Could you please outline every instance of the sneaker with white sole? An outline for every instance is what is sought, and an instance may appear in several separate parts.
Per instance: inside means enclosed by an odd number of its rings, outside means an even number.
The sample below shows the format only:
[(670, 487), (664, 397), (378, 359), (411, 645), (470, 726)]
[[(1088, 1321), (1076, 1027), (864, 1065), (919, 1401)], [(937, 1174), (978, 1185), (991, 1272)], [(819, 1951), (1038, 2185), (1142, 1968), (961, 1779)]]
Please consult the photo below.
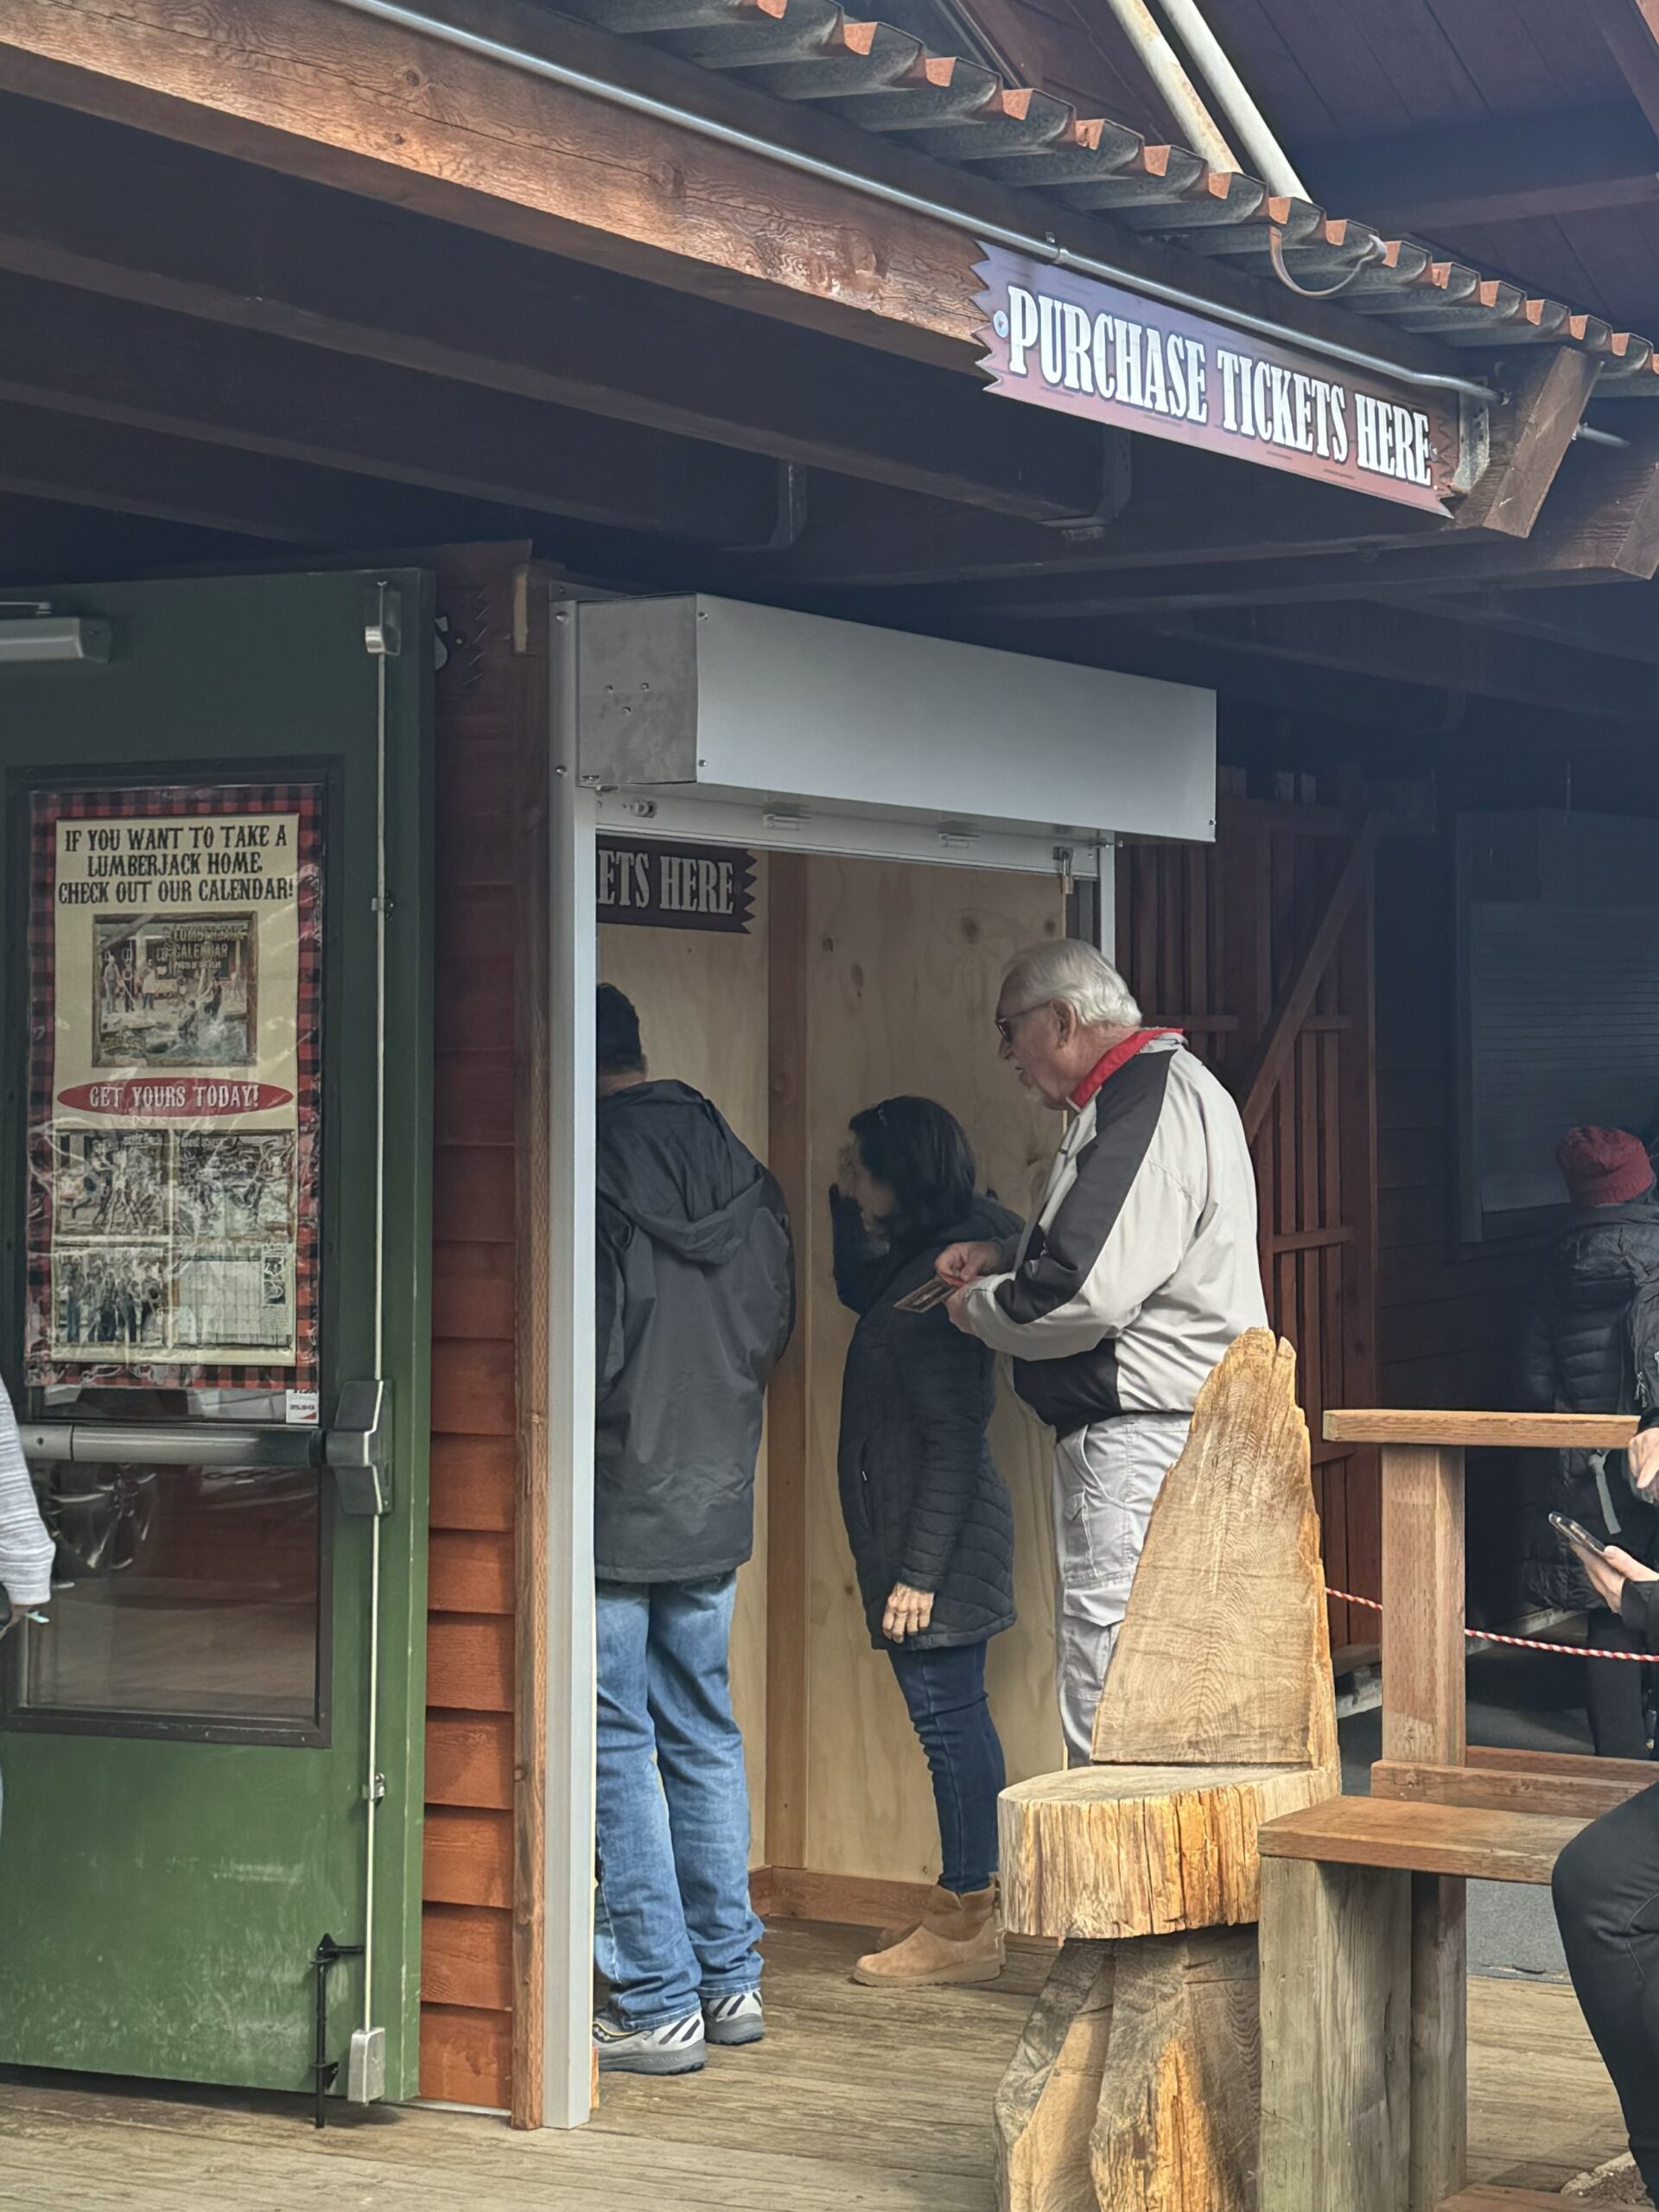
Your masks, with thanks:
[(594, 2016), (593, 2036), (600, 2071), (671, 2076), (702, 2069), (705, 2063), (704, 2022), (701, 2010), (671, 2021), (638, 2030), (630, 2030), (608, 2008)]
[(766, 2036), (763, 2001), (758, 1988), (709, 1999), (703, 2001), (702, 2018), (707, 2044), (734, 2048), (760, 2043)]

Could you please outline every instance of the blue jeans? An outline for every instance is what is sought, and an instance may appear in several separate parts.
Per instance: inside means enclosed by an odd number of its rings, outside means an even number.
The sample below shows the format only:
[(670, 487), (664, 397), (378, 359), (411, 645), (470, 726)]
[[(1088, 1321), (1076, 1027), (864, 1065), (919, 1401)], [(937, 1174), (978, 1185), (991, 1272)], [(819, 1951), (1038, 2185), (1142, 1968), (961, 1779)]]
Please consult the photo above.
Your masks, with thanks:
[(958, 1895), (986, 1889), (998, 1866), (997, 1801), (1006, 1779), (1002, 1751), (984, 1691), (986, 1643), (982, 1641), (962, 1646), (917, 1649), (893, 1644), (888, 1653), (914, 1727), (929, 1760), (943, 1848), (940, 1886)]
[(757, 1945), (765, 1930), (750, 1907), (747, 1867), (750, 1821), (742, 1740), (732, 1713), (728, 1669), (735, 1575), (693, 1583), (635, 1585), (601, 1582), (597, 1587), (597, 1841), (596, 1963), (610, 1986), (612, 2008), (626, 2028), (647, 2028), (686, 2017), (704, 1999), (753, 1989), (761, 1977)]

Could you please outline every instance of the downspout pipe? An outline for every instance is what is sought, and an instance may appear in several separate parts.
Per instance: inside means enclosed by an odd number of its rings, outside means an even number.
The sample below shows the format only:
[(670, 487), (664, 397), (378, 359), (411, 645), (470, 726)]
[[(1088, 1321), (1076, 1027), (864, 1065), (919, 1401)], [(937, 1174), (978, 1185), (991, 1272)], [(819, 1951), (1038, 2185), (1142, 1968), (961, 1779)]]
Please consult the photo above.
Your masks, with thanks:
[(1145, 0), (1109, 0), (1110, 9), (1191, 149), (1202, 156), (1211, 168), (1231, 173), (1242, 165)]
[(336, 5), (721, 144), (951, 229), (979, 243), (997, 246), (1042, 264), (1127, 288), (1148, 299), (1419, 389), (1443, 391), (1488, 404), (1502, 404), (1504, 395), (1492, 387), (1446, 372), (1411, 368), (1355, 346), (1300, 330), (1269, 317), (1205, 298), (1190, 290), (1059, 245), (1052, 233), (1040, 235), (979, 219), (961, 209), (868, 176), (504, 41), (423, 14), (394, 0), (334, 0)]
[(1310, 195), (1208, 22), (1200, 0), (1161, 0), (1162, 8), (1225, 118), (1237, 136), (1258, 177), (1274, 195), (1307, 200)]

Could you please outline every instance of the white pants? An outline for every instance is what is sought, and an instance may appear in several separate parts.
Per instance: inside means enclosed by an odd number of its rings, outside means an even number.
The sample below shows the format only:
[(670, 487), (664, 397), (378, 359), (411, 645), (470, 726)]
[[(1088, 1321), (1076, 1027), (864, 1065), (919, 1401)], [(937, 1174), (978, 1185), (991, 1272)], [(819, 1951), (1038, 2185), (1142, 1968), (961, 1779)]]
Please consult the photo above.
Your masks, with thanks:
[(1057, 1441), (1054, 1485), (1054, 1523), (1058, 1568), (1057, 1602), (1057, 1689), (1070, 1764), (1087, 1763), (1090, 1758), (1095, 1716), (1124, 1614), (1151, 1513), (1166, 1475), (1185, 1445), (1191, 1421), (1185, 1414), (1128, 1414), (1094, 1424)]

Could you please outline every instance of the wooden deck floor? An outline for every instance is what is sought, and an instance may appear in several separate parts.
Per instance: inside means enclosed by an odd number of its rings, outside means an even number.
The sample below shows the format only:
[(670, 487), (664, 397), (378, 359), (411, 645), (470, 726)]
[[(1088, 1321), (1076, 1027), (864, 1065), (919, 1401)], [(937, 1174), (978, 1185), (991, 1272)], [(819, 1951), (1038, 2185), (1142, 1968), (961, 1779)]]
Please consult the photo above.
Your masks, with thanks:
[[(855, 1989), (845, 1970), (868, 1939), (852, 1931), (782, 1924), (768, 1940), (770, 2040), (754, 2051), (715, 2054), (703, 2075), (676, 2082), (610, 2081), (595, 2123), (574, 2135), (516, 2136), (495, 2121), (417, 2108), (348, 2113), (317, 2136), (298, 2101), (73, 2081), (61, 2075), (0, 2074), (0, 2204), (82, 2212), (663, 2212), (714, 2206), (758, 2212), (991, 2212), (989, 2101), (1046, 1964), (1040, 1953), (1019, 1953), (1001, 1983), (987, 1989), (892, 1996)], [(1510, 1981), (1476, 1983), (1471, 2006), (1471, 2177), (1550, 2190), (1623, 2147), (1617, 2107), (1567, 1988)]]

